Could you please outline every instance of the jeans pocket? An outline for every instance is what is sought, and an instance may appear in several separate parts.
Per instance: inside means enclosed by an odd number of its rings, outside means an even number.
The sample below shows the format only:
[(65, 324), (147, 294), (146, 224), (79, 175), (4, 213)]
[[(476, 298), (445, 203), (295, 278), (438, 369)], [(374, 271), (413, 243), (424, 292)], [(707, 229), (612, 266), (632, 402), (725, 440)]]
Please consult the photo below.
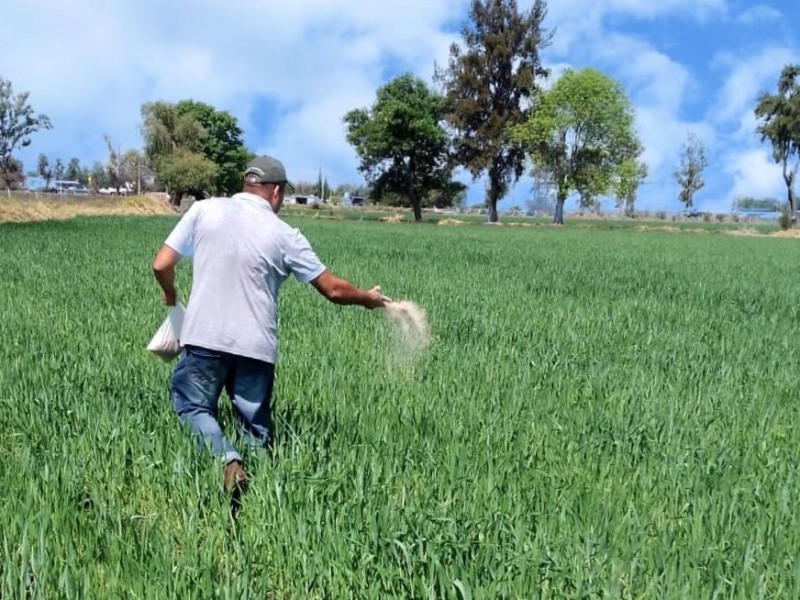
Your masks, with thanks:
[(201, 358), (206, 359), (213, 359), (218, 360), (222, 358), (223, 352), (197, 346), (186, 345), (184, 348), (188, 353)]

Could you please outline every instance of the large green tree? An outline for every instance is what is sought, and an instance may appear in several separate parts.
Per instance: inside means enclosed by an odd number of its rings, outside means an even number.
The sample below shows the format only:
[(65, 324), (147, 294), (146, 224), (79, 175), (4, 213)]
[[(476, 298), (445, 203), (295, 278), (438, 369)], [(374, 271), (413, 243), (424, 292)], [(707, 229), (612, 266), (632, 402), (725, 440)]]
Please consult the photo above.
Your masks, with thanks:
[(12, 153), (17, 149), (27, 147), (31, 142), (30, 135), (41, 129), (48, 129), (52, 127), (49, 118), (43, 114), (35, 114), (29, 102), (29, 92), (14, 93), (11, 82), (0, 77), (0, 175), (9, 194), (12, 186), (17, 184), (19, 180), (19, 165)]
[(641, 151), (641, 145), (635, 134), (633, 110), (620, 84), (595, 69), (572, 70), (568, 68), (554, 84), (551, 89), (541, 94), (536, 107), (525, 123), (510, 128), (510, 137), (521, 144), (530, 155), (536, 174), (548, 174), (556, 190), (554, 223), (563, 224), (563, 207), (570, 193), (578, 193), (583, 203), (590, 204), (595, 199), (614, 191), (631, 160), (635, 163)]
[(467, 169), (475, 179), (485, 173), (488, 179), (487, 200), (490, 222), (497, 222), (497, 203), (524, 172), (524, 150), (518, 145), (511, 142), (505, 134), (509, 127), (525, 122), (531, 102), (538, 91), (537, 80), (547, 76), (548, 70), (541, 65), (540, 52), (549, 42), (550, 35), (541, 28), (547, 11), (544, 0), (535, 0), (530, 10), (519, 12), (516, 0), (471, 0), (469, 19), (462, 29), (463, 47), (455, 43), (451, 46), (448, 67), (437, 71), (435, 79), (443, 85), (445, 96), (445, 118), (453, 130), (455, 139), (453, 157), (454, 163)]
[(191, 194), (198, 198), (203, 198), (214, 191), (217, 172), (217, 166), (203, 154), (203, 138), (208, 134), (193, 113), (186, 111), (179, 112), (174, 104), (161, 101), (144, 104), (141, 109), (143, 120), (142, 128), (145, 155), (159, 182), (166, 187), (172, 204), (179, 205), (184, 195)]
[(695, 134), (690, 133), (681, 150), (680, 165), (675, 170), (673, 175), (680, 188), (679, 199), (688, 210), (692, 208), (695, 194), (705, 186), (703, 175), (708, 163), (705, 147)]
[(448, 137), (441, 125), (442, 98), (430, 90), (422, 80), (405, 73), (378, 89), (376, 101), (370, 109), (357, 109), (346, 114), (344, 120), (347, 127), (347, 139), (354, 147), (360, 159), (359, 169), (373, 186), (373, 193), (376, 199), (394, 195), (404, 198), (413, 210), (415, 220), (420, 221), (422, 201), (433, 191), (447, 189), (452, 171), (448, 161)]
[(199, 198), (203, 198), (203, 191), (209, 189), (213, 186), (217, 174), (216, 166), (200, 154), (180, 148), (161, 164), (161, 171), (159, 176), (168, 189), (181, 195), (189, 194)]
[(759, 100), (754, 114), (760, 121), (757, 131), (762, 141), (769, 140), (773, 149), (773, 158), (782, 168), (782, 173), (787, 189), (787, 200), (792, 229), (796, 226), (796, 205), (794, 189), (794, 182), (800, 166), (800, 65), (791, 64), (784, 67), (778, 80), (778, 89), (776, 94), (763, 94)]
[(245, 147), (242, 138), (243, 133), (236, 119), (226, 111), (217, 110), (211, 105), (191, 100), (184, 100), (177, 103), (175, 107), (177, 116), (192, 116), (200, 125), (204, 132), (199, 141), (199, 152), (216, 166), (216, 175), (213, 182), (213, 193), (228, 195), (241, 191), (244, 171), (252, 155)]

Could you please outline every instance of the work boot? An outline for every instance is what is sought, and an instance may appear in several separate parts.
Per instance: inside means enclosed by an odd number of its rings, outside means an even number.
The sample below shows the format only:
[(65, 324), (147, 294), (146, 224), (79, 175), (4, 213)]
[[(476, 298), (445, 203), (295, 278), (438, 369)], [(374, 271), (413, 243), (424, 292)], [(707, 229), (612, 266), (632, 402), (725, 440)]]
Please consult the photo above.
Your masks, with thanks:
[(249, 481), (240, 461), (234, 459), (224, 467), (223, 478), (224, 488), (226, 492), (238, 495), (247, 490)]

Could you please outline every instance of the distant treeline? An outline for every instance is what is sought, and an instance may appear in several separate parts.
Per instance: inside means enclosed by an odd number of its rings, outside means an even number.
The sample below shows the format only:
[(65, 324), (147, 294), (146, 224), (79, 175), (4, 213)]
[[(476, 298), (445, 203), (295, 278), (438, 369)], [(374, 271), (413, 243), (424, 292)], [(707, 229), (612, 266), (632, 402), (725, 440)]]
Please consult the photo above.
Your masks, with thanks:
[(778, 200), (774, 198), (760, 198), (744, 197), (736, 200), (734, 206), (734, 210), (748, 210), (769, 211), (780, 212), (784, 205)]

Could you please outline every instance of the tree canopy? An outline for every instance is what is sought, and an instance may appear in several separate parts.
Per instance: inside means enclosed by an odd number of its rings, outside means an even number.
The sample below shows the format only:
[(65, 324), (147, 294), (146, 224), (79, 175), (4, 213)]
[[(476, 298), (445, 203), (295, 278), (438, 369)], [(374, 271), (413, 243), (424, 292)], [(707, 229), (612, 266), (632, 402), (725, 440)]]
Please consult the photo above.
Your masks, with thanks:
[[(210, 106), (191, 101), (175, 104), (160, 101), (144, 104), (141, 109), (143, 120), (142, 130), (145, 144), (145, 155), (159, 181), (168, 188), (171, 200), (176, 205), (186, 193), (200, 198), (228, 188), (219, 189), (218, 185), (232, 186), (232, 172), (239, 159), (230, 153), (235, 150), (240, 130), (228, 113), (218, 113)], [(244, 168), (244, 163), (238, 172), (238, 186), (240, 186)], [(226, 174), (219, 180), (221, 171)], [(207, 130), (202, 120), (209, 126)]]
[(694, 195), (706, 185), (703, 177), (703, 173), (708, 164), (705, 148), (696, 135), (690, 133), (687, 137), (687, 141), (682, 145), (680, 166), (674, 172), (674, 177), (680, 188), (679, 199), (689, 210), (693, 205)]
[(497, 203), (524, 172), (524, 150), (505, 135), (509, 127), (526, 122), (530, 101), (538, 94), (537, 80), (547, 77), (549, 71), (542, 66), (540, 51), (549, 43), (550, 35), (543, 30), (542, 24), (547, 12), (544, 0), (536, 0), (528, 11), (519, 12), (516, 0), (471, 0), (469, 20), (462, 29), (463, 47), (457, 44), (451, 46), (448, 66), (443, 70), (437, 69), (436, 78), (443, 86), (445, 95), (444, 116), (455, 135), (453, 161), (467, 169), (475, 179), (484, 174), (488, 174), (487, 203), (491, 223), (497, 221)]
[(556, 190), (555, 223), (563, 224), (563, 206), (570, 193), (579, 192), (583, 204), (589, 204), (595, 199), (612, 191), (635, 198), (635, 192), (629, 188), (640, 183), (644, 167), (637, 161), (642, 147), (635, 134), (633, 110), (620, 84), (594, 69), (573, 70), (568, 68), (549, 90), (543, 92), (526, 122), (510, 128), (510, 136), (528, 152), (538, 175), (549, 174)]
[(245, 147), (242, 138), (243, 133), (236, 119), (226, 111), (220, 111), (208, 104), (191, 100), (182, 100), (175, 105), (177, 117), (192, 116), (203, 129), (204, 134), (200, 136), (198, 149), (202, 155), (216, 166), (216, 175), (213, 183), (214, 193), (228, 195), (241, 191), (243, 174), (251, 155)]
[[(787, 202), (792, 227), (796, 227), (796, 206), (794, 188), (794, 183), (800, 164), (800, 80), (800, 65), (787, 65), (782, 70), (778, 83), (777, 94), (762, 94), (754, 112), (760, 122), (757, 129), (762, 141), (768, 140), (772, 144), (774, 161), (781, 165), (783, 178), (787, 187)], [(792, 157), (796, 159), (792, 165)]]
[(33, 109), (29, 102), (29, 92), (14, 93), (11, 82), (0, 77), (0, 174), (8, 192), (14, 186), (19, 185), (20, 177), (24, 180), (24, 175), (17, 160), (13, 156), (14, 150), (26, 147), (31, 143), (30, 135), (41, 129), (50, 129), (52, 125), (48, 117), (43, 114), (35, 114)]
[(448, 162), (448, 137), (441, 125), (442, 98), (431, 91), (423, 81), (406, 73), (378, 89), (376, 101), (370, 109), (357, 109), (346, 114), (344, 120), (347, 127), (347, 139), (354, 147), (360, 159), (359, 169), (373, 186), (373, 193), (377, 200), (394, 195), (403, 198), (413, 208), (415, 220), (421, 220), (421, 203), (431, 192), (449, 190), (451, 168)]

